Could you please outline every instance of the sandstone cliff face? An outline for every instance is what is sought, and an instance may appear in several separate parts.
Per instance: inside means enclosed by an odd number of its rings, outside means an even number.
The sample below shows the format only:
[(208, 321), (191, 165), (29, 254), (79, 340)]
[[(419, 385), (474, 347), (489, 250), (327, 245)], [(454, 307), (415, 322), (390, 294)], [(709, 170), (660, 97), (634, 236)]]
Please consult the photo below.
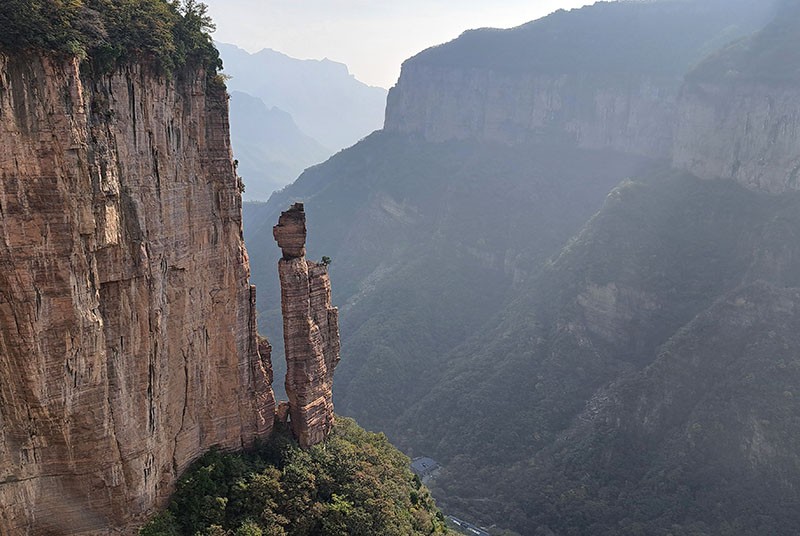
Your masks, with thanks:
[(297, 203), (281, 215), (278, 223), (273, 230), (274, 237), (282, 251), (283, 257), (279, 262), (279, 271), (287, 369), (285, 386), (289, 402), (289, 412), (292, 431), (302, 447), (308, 447), (323, 441), (331, 431), (334, 421), (332, 394), (333, 372), (340, 359), (339, 352), (338, 310), (331, 306), (331, 289), (326, 265), (305, 260), (305, 245), (306, 231), (303, 204)]
[(94, 81), (81, 77), (77, 63), (62, 63), (38, 57), (14, 58), (0, 55), (0, 264), (0, 534), (100, 534), (134, 525), (166, 499), (178, 475), (208, 447), (241, 448), (270, 433), (274, 411), (268, 355), (259, 355), (256, 336), (254, 288), (249, 285), (249, 266), (241, 238), (240, 194), (230, 152), (225, 90), (209, 85), (201, 71), (168, 82), (140, 67), (128, 67)]
[(671, 161), (672, 165), (706, 179), (731, 178), (747, 188), (777, 193), (800, 188), (800, 93), (791, 85), (728, 81), (696, 83), (668, 77), (630, 76), (616, 79), (574, 75), (550, 76), (523, 75), (515, 76), (485, 69), (462, 69), (410, 63), (405, 64), (400, 81), (389, 93), (385, 127), (387, 131), (421, 136), (432, 142), (466, 139), (512, 144), (551, 139), (565, 139), (584, 149), (604, 149)]
[(705, 179), (732, 178), (748, 188), (776, 193), (800, 189), (800, 92), (796, 87), (783, 84), (770, 85), (752, 82), (730, 83), (723, 80), (716, 83), (687, 84), (681, 97), (673, 152), (673, 164)]
[(429, 141), (439, 142), (455, 139), (473, 139), (506, 143), (516, 143), (557, 137), (572, 140), (580, 147), (590, 149), (608, 148), (628, 153), (659, 158), (668, 158), (675, 107), (680, 80), (674, 77), (634, 76), (614, 77), (610, 76), (510, 74), (481, 68), (464, 69), (412, 63), (405, 63), (399, 83), (390, 91), (387, 103), (385, 131), (422, 135)]

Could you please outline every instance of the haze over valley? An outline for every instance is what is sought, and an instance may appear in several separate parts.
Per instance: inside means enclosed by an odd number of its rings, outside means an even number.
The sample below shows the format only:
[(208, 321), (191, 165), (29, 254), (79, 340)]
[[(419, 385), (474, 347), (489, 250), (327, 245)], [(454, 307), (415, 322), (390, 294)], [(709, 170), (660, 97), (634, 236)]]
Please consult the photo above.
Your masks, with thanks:
[(453, 536), (790, 536), (800, 527), (800, 48), (800, 0), (697, 0), (425, 3), (208, 1), (9, 0), (0, 11), (0, 263), (0, 534), (37, 536), (135, 534), (142, 536)]
[(334, 299), (341, 306), (343, 351), (350, 356), (337, 371), (336, 407), (371, 429), (380, 429), (412, 456), (430, 456), (444, 466), (431, 485), (446, 513), (527, 534), (789, 534), (798, 521), (792, 512), (796, 451), (789, 437), (797, 437), (787, 374), (795, 360), (793, 297), (800, 273), (797, 248), (796, 115), (796, 8), (791, 4), (710, 1), (609, 3), (556, 14), (511, 30), (477, 30), (409, 59), (388, 98), (385, 128), (305, 174), (265, 204), (245, 206), (245, 233), (262, 297), (262, 318), (275, 318), (275, 279), (256, 267), (273, 265), (276, 255), (258, 246), (276, 212), (292, 201), (303, 201), (319, 234), (308, 244), (311, 256), (331, 256)]

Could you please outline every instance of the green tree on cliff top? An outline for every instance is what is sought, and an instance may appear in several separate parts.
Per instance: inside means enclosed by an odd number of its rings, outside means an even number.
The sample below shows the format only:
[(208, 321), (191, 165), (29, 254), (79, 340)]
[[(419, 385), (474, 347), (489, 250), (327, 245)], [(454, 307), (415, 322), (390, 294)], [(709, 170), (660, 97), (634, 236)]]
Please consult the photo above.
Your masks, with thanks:
[(204, 66), (213, 75), (222, 65), (210, 35), (214, 28), (205, 4), (191, 0), (5, 0), (0, 5), (0, 49), (7, 52), (44, 51), (59, 55), (76, 56), (97, 72), (108, 72), (118, 65), (131, 61), (151, 61), (161, 72), (170, 73), (185, 65)]

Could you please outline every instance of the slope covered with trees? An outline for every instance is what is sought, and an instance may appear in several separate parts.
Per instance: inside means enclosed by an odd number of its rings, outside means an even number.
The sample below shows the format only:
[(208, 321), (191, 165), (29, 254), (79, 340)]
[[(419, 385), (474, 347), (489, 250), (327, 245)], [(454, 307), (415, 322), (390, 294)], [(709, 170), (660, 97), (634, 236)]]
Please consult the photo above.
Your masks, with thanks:
[[(545, 526), (578, 534), (635, 534), (636, 523), (621, 533), (617, 524), (628, 518), (653, 529), (705, 523), (710, 534), (723, 533), (727, 523), (759, 533), (748, 520), (761, 492), (742, 481), (745, 467), (748, 480), (780, 492), (783, 499), (762, 510), (764, 523), (790, 524), (782, 505), (799, 499), (780, 482), (794, 473), (798, 459), (790, 447), (800, 432), (784, 393), (792, 377), (774, 383), (780, 366), (788, 373), (793, 367), (795, 308), (781, 289), (800, 286), (799, 197), (778, 198), (751, 192), (726, 182), (704, 182), (691, 177), (658, 175), (649, 181), (629, 181), (613, 191), (604, 207), (481, 333), (451, 352), (430, 393), (402, 415), (400, 426), (410, 434), (400, 445), (438, 457), (446, 467), (436, 486), (448, 511), (478, 513), (482, 519), (511, 520), (514, 528)], [(698, 493), (722, 500), (729, 515), (675, 501), (695, 499)], [(755, 443), (781, 455), (754, 464), (749, 446)], [(725, 453), (725, 462), (709, 464), (695, 480), (685, 466), (697, 468), (715, 456)], [(705, 431), (707, 444), (689, 440), (697, 418)], [(768, 438), (753, 438), (755, 422), (769, 421)], [(661, 487), (667, 484), (683, 489), (684, 498)], [(485, 503), (488, 480), (497, 502)], [(657, 517), (650, 509), (658, 504), (661, 510)]]
[(279, 427), (271, 439), (254, 452), (239, 454), (209, 453), (202, 458), (182, 477), (168, 510), (158, 516), (140, 531), (141, 536), (197, 535), (212, 536), (306, 535), (337, 536), (375, 535), (400, 536), (448, 534), (442, 514), (437, 510), (427, 490), (409, 470), (409, 460), (389, 444), (384, 435), (365, 432), (350, 419), (338, 419), (333, 435), (327, 441), (308, 450), (300, 449), (287, 430)]

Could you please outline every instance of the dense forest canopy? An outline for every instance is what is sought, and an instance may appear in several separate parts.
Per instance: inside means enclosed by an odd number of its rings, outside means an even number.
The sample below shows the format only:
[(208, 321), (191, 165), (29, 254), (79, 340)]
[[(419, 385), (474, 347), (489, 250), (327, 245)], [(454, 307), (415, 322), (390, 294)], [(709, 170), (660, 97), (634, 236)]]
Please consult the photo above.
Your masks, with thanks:
[(161, 72), (169, 73), (187, 64), (205, 66), (212, 74), (221, 68), (221, 62), (209, 34), (214, 28), (205, 5), (195, 0), (4, 0), (0, 5), (0, 49), (11, 51), (43, 50), (57, 54), (78, 57), (96, 72), (106, 72), (118, 65), (136, 59), (150, 59)]
[(308, 535), (333, 536), (402, 536), (452, 534), (445, 526), (443, 515), (437, 510), (428, 491), (409, 470), (409, 460), (392, 446), (384, 435), (366, 432), (349, 419), (339, 419), (329, 440), (308, 450), (301, 450), (285, 428), (280, 427), (269, 441), (254, 452), (242, 454), (208, 453), (183, 475), (168, 510), (155, 518), (140, 531), (141, 536), (169, 536), (190, 535), (213, 536), (300, 536)]

